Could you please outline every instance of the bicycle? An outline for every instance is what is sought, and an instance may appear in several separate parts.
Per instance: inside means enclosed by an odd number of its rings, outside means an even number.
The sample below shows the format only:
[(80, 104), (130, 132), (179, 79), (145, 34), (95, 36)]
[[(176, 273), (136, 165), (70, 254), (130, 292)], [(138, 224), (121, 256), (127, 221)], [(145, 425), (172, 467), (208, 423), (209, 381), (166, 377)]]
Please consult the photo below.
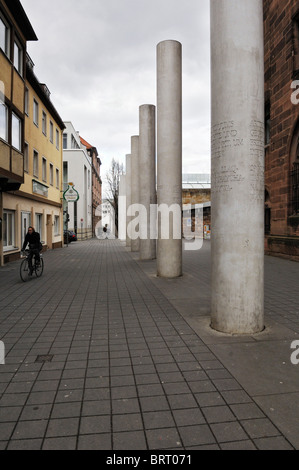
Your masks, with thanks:
[(20, 266), (20, 276), (22, 281), (25, 282), (29, 280), (33, 273), (35, 273), (36, 277), (41, 277), (43, 273), (44, 267), (44, 262), (41, 252), (40, 255), (40, 260), (39, 264), (36, 260), (36, 256), (34, 255), (33, 254), (32, 263), (32, 267), (33, 271), (34, 272), (30, 273), (28, 257), (29, 257), (30, 250), (25, 250), (25, 258), (21, 253), (21, 258), (24, 258)]

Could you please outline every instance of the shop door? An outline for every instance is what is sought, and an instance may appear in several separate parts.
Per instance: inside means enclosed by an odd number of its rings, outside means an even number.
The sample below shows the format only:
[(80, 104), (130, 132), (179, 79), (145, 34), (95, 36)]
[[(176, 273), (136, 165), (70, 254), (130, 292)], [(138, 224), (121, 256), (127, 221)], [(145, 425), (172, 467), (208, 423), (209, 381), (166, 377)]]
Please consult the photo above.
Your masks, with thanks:
[(31, 213), (22, 212), (21, 217), (21, 243), (23, 244), (24, 241), (29, 227), (31, 224)]
[(53, 232), (52, 219), (52, 215), (47, 215), (47, 245), (48, 249), (52, 249), (53, 237)]

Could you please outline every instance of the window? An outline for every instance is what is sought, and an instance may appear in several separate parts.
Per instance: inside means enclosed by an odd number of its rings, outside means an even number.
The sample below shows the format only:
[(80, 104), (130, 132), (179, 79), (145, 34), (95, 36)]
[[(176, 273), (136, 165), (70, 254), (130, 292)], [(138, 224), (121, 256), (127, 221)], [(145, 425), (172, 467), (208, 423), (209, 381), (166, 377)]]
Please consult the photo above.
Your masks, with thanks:
[(1, 138), (7, 142), (8, 140), (8, 111), (6, 105), (2, 103), (0, 103), (0, 138)]
[(292, 214), (295, 215), (299, 214), (299, 161), (293, 164), (293, 169), (291, 174), (292, 184)]
[(63, 136), (63, 149), (66, 150), (67, 148), (67, 134), (64, 133)]
[(54, 122), (50, 121), (50, 142), (53, 143), (54, 141), (54, 128), (53, 123)]
[(47, 116), (45, 112), (43, 110), (42, 115), (42, 131), (45, 136), (47, 135)]
[(39, 123), (39, 106), (38, 102), (34, 99), (33, 108), (33, 120), (34, 124), (38, 127)]
[(299, 122), (298, 122), (294, 131), (293, 136), (291, 143), (290, 150), (290, 155), (291, 159), (290, 164), (290, 197), (289, 216), (299, 216)]
[(268, 206), (265, 210), (265, 235), (270, 235), (271, 231), (271, 208), (268, 208)]
[(56, 147), (58, 151), (59, 149), (59, 132), (56, 128)]
[(71, 136), (71, 148), (74, 149), (78, 149), (80, 148), (73, 134)]
[(43, 157), (42, 160), (42, 178), (45, 183), (47, 180), (47, 162), (46, 158)]
[(15, 213), (12, 211), (8, 211), (4, 210), (3, 215), (3, 246), (4, 250), (10, 250), (14, 248), (15, 242)]
[(23, 49), (21, 45), (18, 40), (15, 40), (14, 45), (14, 66), (21, 76), (23, 75)]
[(29, 146), (26, 142), (24, 145), (24, 170), (27, 174), (29, 171)]
[(67, 184), (69, 180), (68, 179), (68, 162), (63, 162), (63, 189), (64, 191), (68, 189), (68, 184)]
[(38, 156), (38, 152), (34, 150), (33, 155), (33, 175), (38, 178), (39, 174), (39, 167)]
[(6, 22), (0, 16), (0, 47), (7, 56), (9, 56), (10, 30)]
[(12, 114), (12, 146), (18, 150), (21, 151), (21, 121), (13, 112)]
[(87, 169), (85, 165), (84, 167), (84, 194), (88, 193), (87, 192)]
[(42, 240), (43, 232), (43, 215), (41, 214), (36, 214), (35, 219), (35, 229), (40, 235), (41, 240)]
[(29, 91), (27, 87), (25, 90), (25, 113), (28, 117), (29, 115)]
[(296, 76), (298, 72), (299, 68), (299, 29), (298, 12), (297, 15), (294, 17), (293, 28), (294, 45), (293, 56), (294, 66), (293, 66), (295, 74), (294, 76)]
[(50, 163), (50, 185), (53, 186), (54, 182), (54, 169), (53, 164)]
[(21, 237), (22, 243), (24, 242), (28, 229), (31, 224), (31, 213), (29, 212), (21, 212)]
[(269, 145), (270, 143), (270, 139), (271, 123), (271, 119), (270, 121), (271, 116), (271, 112), (270, 103), (268, 102), (265, 107), (265, 145)]
[(55, 216), (54, 219), (54, 234), (55, 236), (59, 236), (60, 234), (60, 218), (59, 216)]
[(60, 182), (59, 169), (56, 169), (56, 188), (59, 189), (60, 187)]

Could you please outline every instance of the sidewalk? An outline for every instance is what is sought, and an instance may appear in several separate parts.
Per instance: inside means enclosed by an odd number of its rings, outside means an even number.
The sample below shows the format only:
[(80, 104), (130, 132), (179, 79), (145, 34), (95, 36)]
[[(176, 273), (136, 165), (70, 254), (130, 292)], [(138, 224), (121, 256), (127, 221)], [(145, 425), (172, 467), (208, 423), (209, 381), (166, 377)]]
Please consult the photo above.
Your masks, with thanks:
[(155, 262), (141, 262), (121, 242), (112, 240), (94, 240), (72, 244), (67, 248), (46, 253), (44, 276), (24, 284), (18, 278), (19, 261), (0, 269), (0, 338), (6, 347), (6, 365), (0, 367), (0, 449), (127, 450), (163, 450), (180, 451), (213, 449), (299, 449), (299, 367), (291, 364), (291, 343), (299, 337), (299, 302), (298, 293), (299, 263), (266, 257), (266, 280), (265, 293), (266, 331), (253, 337), (233, 337), (214, 332), (209, 327), (210, 276), (209, 266), (210, 243), (206, 242), (200, 252), (184, 252), (184, 277), (174, 280), (162, 280), (155, 277)]

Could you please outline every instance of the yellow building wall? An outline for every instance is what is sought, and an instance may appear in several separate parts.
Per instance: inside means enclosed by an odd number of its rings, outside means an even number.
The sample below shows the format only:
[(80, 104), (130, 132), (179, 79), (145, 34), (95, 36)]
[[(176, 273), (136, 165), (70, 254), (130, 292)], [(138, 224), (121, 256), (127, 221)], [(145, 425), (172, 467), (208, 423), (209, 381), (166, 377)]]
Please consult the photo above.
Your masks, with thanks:
[(10, 147), (5, 143), (0, 140), (0, 167), (6, 170), (6, 171), (10, 171)]
[[(27, 174), (25, 171), (25, 180), (23, 185), (21, 186), (20, 191), (33, 195), (32, 188), (32, 181), (35, 180), (48, 187), (48, 197), (44, 200), (61, 204), (62, 192), (63, 154), (62, 143), (62, 132), (61, 130), (29, 83), (27, 81), (26, 86), (29, 92), (28, 100), (29, 104), (28, 109), (28, 116), (25, 117), (25, 142), (29, 145), (28, 149), (29, 155), (29, 170)], [(33, 154), (34, 150), (38, 152), (39, 159), (38, 178), (33, 175)], [(33, 121), (33, 117), (34, 99), (39, 103), (39, 109), (38, 128)], [(42, 127), (42, 114), (43, 110), (47, 115), (46, 135), (43, 134)], [(46, 168), (47, 170), (46, 181), (43, 180), (42, 173), (42, 162), (43, 156), (46, 160)], [(53, 164), (53, 185), (50, 185), (50, 164)], [(50, 140), (50, 121), (53, 122), (53, 144)], [(56, 188), (56, 169), (59, 169), (59, 189)], [(59, 151), (56, 147), (56, 128), (59, 132)]]
[(24, 98), (25, 86), (24, 81), (20, 76), (14, 68), (13, 75), (13, 98), (12, 100), (15, 106), (23, 113), (24, 113)]
[[(32, 226), (36, 226), (36, 214), (41, 214), (43, 217), (42, 226), (40, 234), (42, 243), (47, 245), (49, 249), (62, 242), (62, 228), (60, 225), (60, 230), (58, 235), (55, 235), (54, 230), (54, 224), (53, 224), (55, 216), (59, 217), (61, 220), (61, 209), (57, 207), (53, 207), (43, 203), (20, 197), (10, 193), (3, 193), (3, 204), (6, 210), (10, 210), (15, 212), (15, 241), (16, 249), (11, 251), (20, 251), (24, 240), (21, 236), (21, 218), (22, 212), (30, 213)], [(48, 224), (50, 217), (51, 224)]]
[(0, 52), (0, 64), (1, 76), (1, 80), (4, 84), (4, 92), (6, 97), (10, 99), (11, 99), (11, 81), (12, 83), (11, 76), (11, 64), (3, 53), (4, 52)]
[[(24, 103), (25, 83), (21, 76), (17, 73), (12, 64), (4, 53), (0, 51), (0, 70), (1, 84), (0, 89), (8, 100), (12, 102), (14, 106), (18, 109), (22, 115), (24, 112)], [(15, 174), (22, 178), (23, 178), (23, 154), (15, 150), (12, 150), (12, 156), (10, 153), (10, 145), (2, 140), (0, 143), (0, 167)]]
[[(12, 65), (11, 63), (3, 52), (0, 52), (0, 60), (1, 80), (4, 85), (4, 93), (7, 98), (12, 101), (21, 113), (24, 113), (24, 94), (25, 86), (24, 81), (20, 75), (13, 68), (13, 82), (12, 79)], [(13, 85), (13, 90), (11, 89)]]
[(12, 152), (12, 164), (11, 166), (12, 172), (21, 177), (23, 176), (23, 154), (20, 153), (14, 150)]

